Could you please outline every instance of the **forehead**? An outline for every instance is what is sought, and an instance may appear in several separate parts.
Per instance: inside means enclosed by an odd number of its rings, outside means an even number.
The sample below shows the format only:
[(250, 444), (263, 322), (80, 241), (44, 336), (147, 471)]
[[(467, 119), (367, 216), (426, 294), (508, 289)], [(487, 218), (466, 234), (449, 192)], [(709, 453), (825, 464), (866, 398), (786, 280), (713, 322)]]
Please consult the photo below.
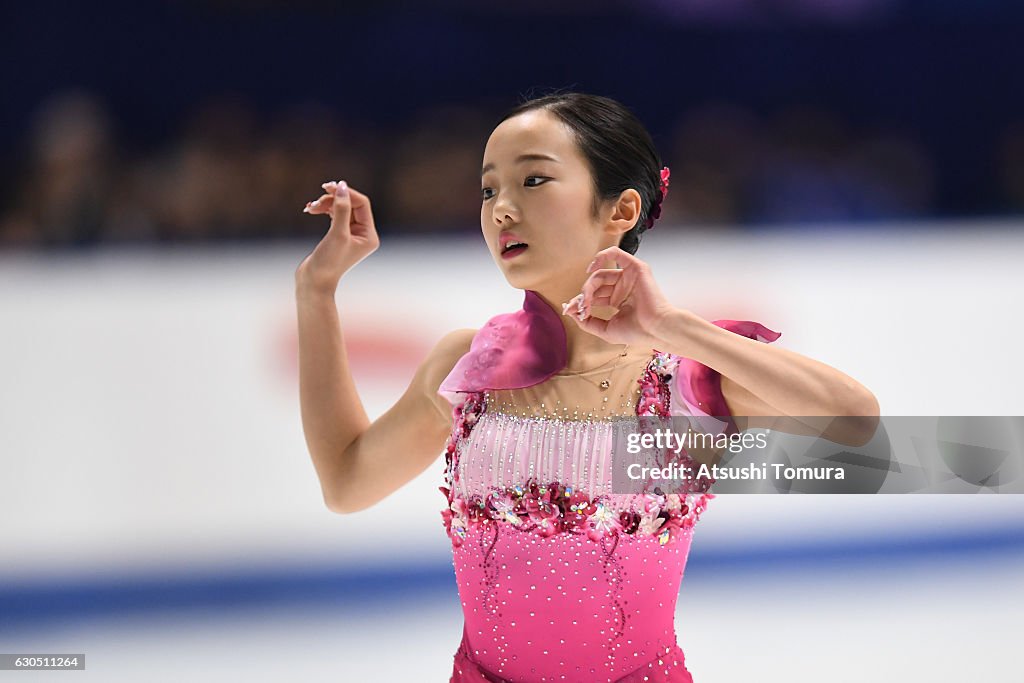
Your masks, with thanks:
[(523, 153), (545, 153), (555, 157), (563, 163), (572, 163), (579, 160), (577, 151), (569, 129), (555, 116), (545, 110), (532, 110), (503, 121), (494, 130), (489, 138), (484, 151), (484, 165), (511, 166), (517, 156)]

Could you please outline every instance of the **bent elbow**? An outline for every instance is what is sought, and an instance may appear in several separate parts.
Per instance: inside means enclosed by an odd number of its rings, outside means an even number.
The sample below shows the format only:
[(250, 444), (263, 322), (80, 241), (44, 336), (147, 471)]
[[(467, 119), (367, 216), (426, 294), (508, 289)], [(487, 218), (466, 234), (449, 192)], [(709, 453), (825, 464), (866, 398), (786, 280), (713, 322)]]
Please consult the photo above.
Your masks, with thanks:
[(866, 445), (873, 440), (877, 431), (879, 420), (877, 416), (858, 416), (850, 419), (856, 421), (851, 429), (850, 437), (846, 444), (855, 447), (861, 447)]
[(866, 440), (870, 440), (874, 435), (877, 430), (880, 420), (880, 405), (873, 392), (867, 391), (863, 400), (859, 414), (864, 424), (865, 433), (867, 434)]
[(858, 403), (858, 408), (842, 420), (847, 423), (848, 431), (847, 445), (858, 447), (863, 446), (870, 442), (876, 435), (880, 421), (880, 407), (875, 395), (868, 391)]
[(876, 397), (872, 392), (866, 391), (863, 401), (863, 409), (862, 416), (871, 417), (877, 420), (880, 415), (880, 405)]
[(361, 508), (353, 504), (351, 500), (339, 495), (335, 492), (329, 491), (325, 489), (323, 492), (323, 501), (328, 510), (337, 514), (350, 514), (359, 511)]
[(323, 498), (324, 504), (329, 511), (338, 514), (346, 514), (350, 511), (337, 498), (330, 496), (324, 491)]
[(325, 490), (323, 497), (324, 502), (327, 508), (331, 511), (338, 514), (351, 514), (365, 510), (376, 504), (376, 500), (362, 496), (343, 495), (336, 491), (329, 492)]

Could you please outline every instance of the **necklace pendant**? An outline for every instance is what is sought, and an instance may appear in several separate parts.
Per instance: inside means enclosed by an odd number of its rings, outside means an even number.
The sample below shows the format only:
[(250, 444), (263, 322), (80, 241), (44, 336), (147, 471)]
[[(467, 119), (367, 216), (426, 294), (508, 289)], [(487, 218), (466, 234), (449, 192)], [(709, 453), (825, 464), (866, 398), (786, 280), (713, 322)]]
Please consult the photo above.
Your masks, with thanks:
[(607, 389), (609, 388), (610, 384), (609, 380), (607, 379), (606, 379), (601, 381), (599, 386), (602, 390)]

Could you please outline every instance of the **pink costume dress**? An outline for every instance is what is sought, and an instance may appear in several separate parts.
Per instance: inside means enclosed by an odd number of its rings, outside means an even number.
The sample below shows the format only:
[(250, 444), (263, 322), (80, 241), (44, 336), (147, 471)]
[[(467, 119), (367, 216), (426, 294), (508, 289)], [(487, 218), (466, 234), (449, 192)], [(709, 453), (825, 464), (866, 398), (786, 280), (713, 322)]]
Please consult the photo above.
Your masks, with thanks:
[[(680, 493), (646, 489), (639, 493), (612, 492), (611, 459), (615, 434), (637, 423), (639, 416), (688, 417), (715, 423), (715, 433), (736, 431), (721, 393), (719, 373), (695, 361), (655, 350), (630, 352), (583, 373), (565, 373), (565, 334), (560, 316), (535, 292), (527, 291), (522, 311), (494, 317), (477, 333), (470, 348), (438, 389), (453, 405), (453, 428), (445, 453), (446, 507), (441, 514), (453, 547), (453, 562), (464, 615), (463, 638), (455, 656), (451, 682), (516, 681), (635, 681), (692, 682), (674, 632), (675, 607), (695, 524), (711, 498), (711, 479), (695, 479)], [(781, 335), (753, 322), (724, 320), (714, 324), (763, 342), (773, 341)]]

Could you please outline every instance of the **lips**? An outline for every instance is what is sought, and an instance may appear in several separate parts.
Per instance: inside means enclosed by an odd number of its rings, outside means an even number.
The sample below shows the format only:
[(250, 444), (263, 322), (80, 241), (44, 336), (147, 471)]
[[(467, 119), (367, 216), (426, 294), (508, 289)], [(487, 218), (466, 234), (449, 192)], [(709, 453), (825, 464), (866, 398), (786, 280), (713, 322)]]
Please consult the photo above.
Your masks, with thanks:
[(503, 258), (509, 258), (523, 252), (529, 247), (526, 242), (521, 238), (511, 233), (505, 233), (500, 236), (499, 242), (501, 249), (501, 254)]
[(502, 253), (507, 253), (514, 250), (520, 249), (526, 249), (528, 245), (524, 243), (513, 240), (510, 240), (503, 248)]
[(509, 232), (500, 234), (499, 243), (501, 247), (502, 251), (506, 250), (510, 244), (517, 243), (524, 245), (526, 244), (525, 240), (514, 234)]

